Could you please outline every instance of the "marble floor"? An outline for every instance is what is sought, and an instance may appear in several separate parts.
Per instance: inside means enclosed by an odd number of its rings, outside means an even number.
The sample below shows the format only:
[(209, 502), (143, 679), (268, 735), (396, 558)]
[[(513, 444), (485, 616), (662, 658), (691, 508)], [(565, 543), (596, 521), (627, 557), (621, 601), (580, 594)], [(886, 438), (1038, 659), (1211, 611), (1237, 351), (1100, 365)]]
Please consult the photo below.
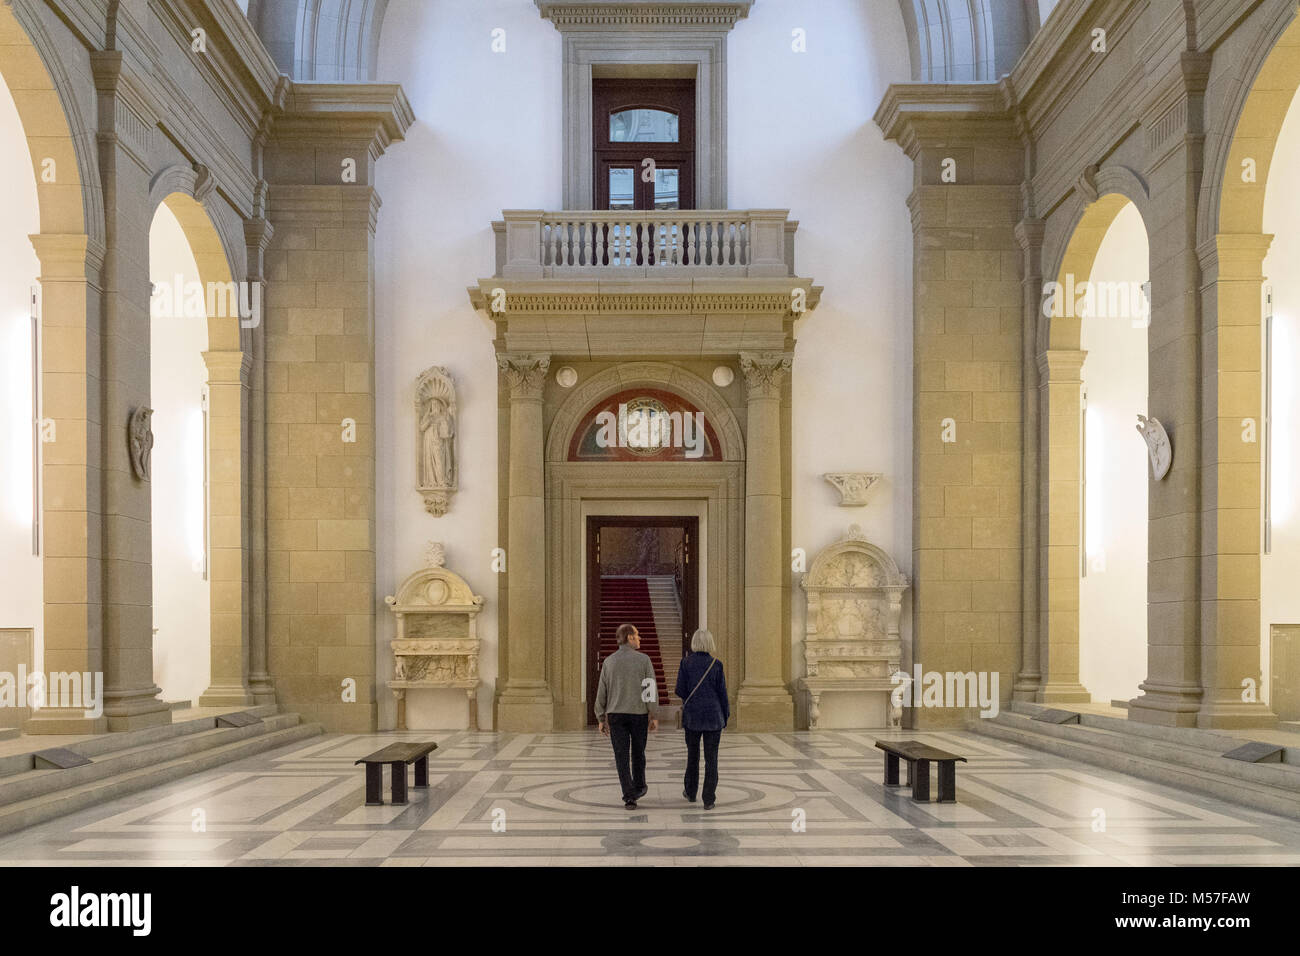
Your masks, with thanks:
[[(608, 741), (594, 731), (530, 735), (483, 732), (424, 732), (322, 736), (117, 800), (0, 839), (0, 866), (178, 865), (209, 866), (740, 865), (1033, 866), (1300, 865), (1300, 823), (968, 733), (901, 733), (971, 758), (958, 768), (958, 804), (914, 804), (905, 793), (882, 787), (883, 754), (872, 746), (881, 733), (832, 731), (724, 736), (717, 806), (709, 812), (681, 797), (681, 770), (685, 749), (679, 731), (662, 731), (649, 737), (647, 774), (650, 791), (634, 812), (623, 809)], [(411, 791), (408, 806), (365, 807), (362, 770), (353, 760), (396, 740), (431, 739), (441, 743), (430, 764), (430, 789)]]

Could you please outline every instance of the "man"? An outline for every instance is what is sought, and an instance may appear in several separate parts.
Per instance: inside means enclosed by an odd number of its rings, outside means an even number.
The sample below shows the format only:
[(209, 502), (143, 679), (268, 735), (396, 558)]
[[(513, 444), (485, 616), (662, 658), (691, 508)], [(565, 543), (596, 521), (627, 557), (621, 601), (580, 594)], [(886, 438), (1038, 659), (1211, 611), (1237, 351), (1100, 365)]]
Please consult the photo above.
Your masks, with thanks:
[(595, 705), (595, 712), (601, 732), (611, 738), (626, 810), (637, 809), (637, 800), (649, 792), (645, 780), (645, 748), (648, 731), (658, 730), (657, 684), (651, 659), (639, 651), (640, 639), (636, 626), (624, 623), (617, 630), (618, 650), (602, 663)]

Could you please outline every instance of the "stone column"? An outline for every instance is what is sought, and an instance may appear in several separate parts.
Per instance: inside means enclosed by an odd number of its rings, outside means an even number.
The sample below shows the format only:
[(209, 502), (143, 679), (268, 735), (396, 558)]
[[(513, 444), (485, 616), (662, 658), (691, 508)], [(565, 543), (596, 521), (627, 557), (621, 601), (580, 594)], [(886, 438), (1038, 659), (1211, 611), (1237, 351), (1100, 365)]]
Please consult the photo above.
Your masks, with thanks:
[[(1260, 701), (1261, 675), (1260, 577), (1261, 453), (1263, 434), (1261, 355), (1262, 351), (1261, 295), (1263, 279), (1262, 267), (1272, 236), (1221, 234), (1198, 249), (1202, 278), (1203, 327), (1206, 331), (1203, 408), (1200, 674), (1202, 691), (1196, 725), (1204, 728), (1258, 727), (1276, 723), (1277, 717)], [(1253, 440), (1245, 440), (1246, 420), (1255, 423)]]
[[(151, 318), (149, 296), (150, 140), (157, 123), (146, 94), (123, 65), (123, 54), (108, 50), (90, 55), (99, 102), (99, 168), (104, 186), (106, 227), (110, 242), (104, 266), (104, 317), (102, 341), (102, 437), (104, 708), (109, 730), (128, 730), (171, 722), (171, 712), (153, 679), (151, 493), (149, 480), (134, 475), (128, 451), (127, 424), (134, 410), (149, 406)], [(155, 456), (171, 455), (174, 450), (157, 448)]]
[[(927, 671), (997, 671), (1003, 704), (1010, 699), (1023, 652), (1024, 608), (1022, 513), (1025, 289), (1022, 268), (1026, 253), (1016, 226), (1025, 220), (1025, 149), (1002, 92), (992, 84), (897, 84), (891, 87), (874, 118), (887, 137), (899, 143), (913, 161), (914, 189), (908, 198), (913, 230), (913, 491), (911, 660)], [(963, 725), (972, 710), (951, 706), (911, 708), (905, 718), (912, 729)]]
[(249, 657), (249, 601), (250, 591), (248, 499), (249, 495), (247, 429), (242, 426), (248, 420), (250, 359), (240, 350), (206, 351), (202, 354), (208, 371), (208, 422), (211, 614), (210, 639), (211, 669), (210, 686), (200, 697), (199, 706), (244, 706), (255, 703), (248, 687)]
[[(276, 116), (265, 152), (265, 177), (268, 183), (267, 218), (274, 226), (265, 253), (267, 604), (268, 661), (280, 706), (322, 723), (329, 731), (368, 732), (377, 726), (375, 530), (374, 243), (380, 200), (374, 186), (375, 163), (392, 140), (400, 139), (413, 120), (407, 100), (395, 84), (296, 85), (287, 109)], [(244, 232), (250, 246), (263, 242), (256, 222)]]
[(498, 730), (530, 732), (553, 729), (553, 701), (545, 673), (545, 502), (542, 391), (549, 367), (550, 355), (501, 353), (497, 361), (509, 398), (509, 442), (506, 563), (506, 596), (505, 687), (498, 693), (496, 723)]
[(1020, 666), (1015, 679), (1013, 695), (1017, 700), (1035, 701), (1042, 685), (1039, 621), (1039, 578), (1037, 573), (1039, 554), (1039, 414), (1038, 333), (1042, 318), (1043, 286), (1041, 260), (1045, 223), (1039, 219), (1024, 219), (1016, 226), (1015, 234), (1023, 252), (1023, 326), (1021, 331), (1024, 417), (1023, 430), (1024, 453), (1022, 464), (1022, 633)]
[[(41, 380), (43, 425), (41, 518), (43, 526), (44, 638), (44, 667), (47, 672), (103, 673), (102, 516), (100, 442), (101, 272), (106, 251), (83, 235), (43, 234), (30, 237), (41, 265)], [(90, 734), (107, 730), (107, 718), (86, 717), (83, 709), (45, 707), (23, 724), (27, 734)]]
[(737, 699), (737, 726), (742, 731), (793, 730), (793, 700), (783, 678), (783, 633), (782, 594), (786, 564), (782, 531), (781, 436), (781, 397), (789, 376), (792, 355), (784, 352), (741, 352), (740, 363), (747, 391), (745, 514), (745, 619), (744, 672)]
[(1091, 701), (1091, 696), (1079, 681), (1080, 505), (1081, 370), (1087, 352), (1071, 349), (1042, 350), (1038, 359), (1040, 407), (1039, 427), (1040, 489), (1038, 529), (1039, 551), (1039, 648), (1040, 686), (1035, 699), (1043, 703), (1074, 703)]
[[(1212, 383), (1218, 356), (1211, 352), (1205, 365), (1198, 291), (1202, 281), (1197, 260), (1196, 198), (1201, 188), (1204, 146), (1202, 119), (1210, 56), (1183, 51), (1184, 33), (1179, 30), (1155, 33), (1139, 57), (1151, 69), (1167, 72), (1145, 78), (1153, 96), (1142, 119), (1147, 145), (1147, 176), (1152, 208), (1161, 210), (1159, 220), (1148, 225), (1151, 268), (1151, 321), (1148, 331), (1149, 367), (1149, 415), (1160, 420), (1168, 432), (1173, 453), (1171, 468), (1164, 480), (1149, 482), (1148, 621), (1148, 670), (1139, 695), (1130, 702), (1128, 718), (1167, 726), (1195, 726), (1201, 699), (1200, 651), (1203, 542), (1201, 535), (1203, 481), (1214, 477), (1202, 473), (1202, 377)], [(1250, 627), (1257, 635), (1260, 623), (1257, 615)]]
[(248, 352), (251, 356), (250, 414), (248, 419), (250, 492), (249, 497), (250, 532), (249, 561), (251, 583), (249, 616), (249, 689), (256, 705), (276, 704), (274, 684), (269, 672), (267, 633), (268, 570), (267, 557), (267, 468), (266, 325), (264, 318), (267, 299), (264, 280), (264, 256), (273, 235), (273, 228), (263, 217), (245, 221), (245, 234), (247, 253), (247, 281), (252, 287), (249, 296), (261, 294), (254, 300), (262, 303), (260, 311), (248, 320), (252, 327), (247, 332)]

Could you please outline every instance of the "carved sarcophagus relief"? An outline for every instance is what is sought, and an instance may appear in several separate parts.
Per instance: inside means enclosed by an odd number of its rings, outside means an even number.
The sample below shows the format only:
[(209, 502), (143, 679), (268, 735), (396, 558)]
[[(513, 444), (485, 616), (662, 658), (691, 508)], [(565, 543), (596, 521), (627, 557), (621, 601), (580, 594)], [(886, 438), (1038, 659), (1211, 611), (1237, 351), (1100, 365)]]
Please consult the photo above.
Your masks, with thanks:
[[(865, 539), (854, 524), (842, 539), (820, 553), (800, 583), (807, 595), (806, 630), (804, 640), (805, 674), (796, 684), (807, 696), (810, 729), (815, 729), (819, 720), (821, 695), (828, 692), (881, 692), (887, 695), (895, 688), (890, 678), (901, 669), (903, 648), (900, 633), (902, 599), (910, 584), (889, 555)], [(890, 726), (897, 726), (900, 714), (887, 705)]]
[(390, 643), (394, 658), (394, 678), (387, 683), (397, 700), (397, 729), (406, 730), (406, 692), (415, 689), (464, 689), (469, 699), (469, 729), (477, 730), (477, 692), (480, 682), (478, 670), (479, 642), (476, 629), (476, 618), (483, 606), (483, 597), (474, 594), (463, 579), (444, 567), (441, 545), (430, 548), (429, 565), (404, 580), (396, 594), (385, 599), (396, 618), (396, 636)]

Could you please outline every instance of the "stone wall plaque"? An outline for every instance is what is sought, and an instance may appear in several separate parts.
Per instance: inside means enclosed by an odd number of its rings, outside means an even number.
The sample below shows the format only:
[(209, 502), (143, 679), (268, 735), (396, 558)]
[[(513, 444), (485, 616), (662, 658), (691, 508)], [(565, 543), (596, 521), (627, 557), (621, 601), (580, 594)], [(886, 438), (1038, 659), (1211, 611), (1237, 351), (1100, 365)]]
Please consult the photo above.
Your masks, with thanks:
[(463, 689), (469, 699), (469, 730), (478, 730), (477, 692), (481, 682), (478, 671), (479, 641), (476, 628), (476, 619), (483, 606), (483, 597), (474, 594), (461, 577), (444, 567), (444, 553), (441, 545), (434, 542), (429, 549), (426, 566), (403, 581), (396, 594), (385, 598), (396, 619), (396, 636), (390, 643), (394, 657), (394, 677), (388, 683), (397, 703), (397, 730), (406, 730), (406, 693), (413, 689)]
[(810, 729), (817, 729), (822, 695), (829, 692), (868, 693), (883, 694), (890, 727), (901, 725), (901, 711), (892, 705), (891, 693), (897, 685), (891, 679), (902, 667), (901, 602), (910, 584), (889, 555), (865, 539), (857, 525), (852, 525), (841, 540), (821, 551), (800, 583), (808, 596), (804, 639), (805, 675), (795, 683), (807, 696)]

